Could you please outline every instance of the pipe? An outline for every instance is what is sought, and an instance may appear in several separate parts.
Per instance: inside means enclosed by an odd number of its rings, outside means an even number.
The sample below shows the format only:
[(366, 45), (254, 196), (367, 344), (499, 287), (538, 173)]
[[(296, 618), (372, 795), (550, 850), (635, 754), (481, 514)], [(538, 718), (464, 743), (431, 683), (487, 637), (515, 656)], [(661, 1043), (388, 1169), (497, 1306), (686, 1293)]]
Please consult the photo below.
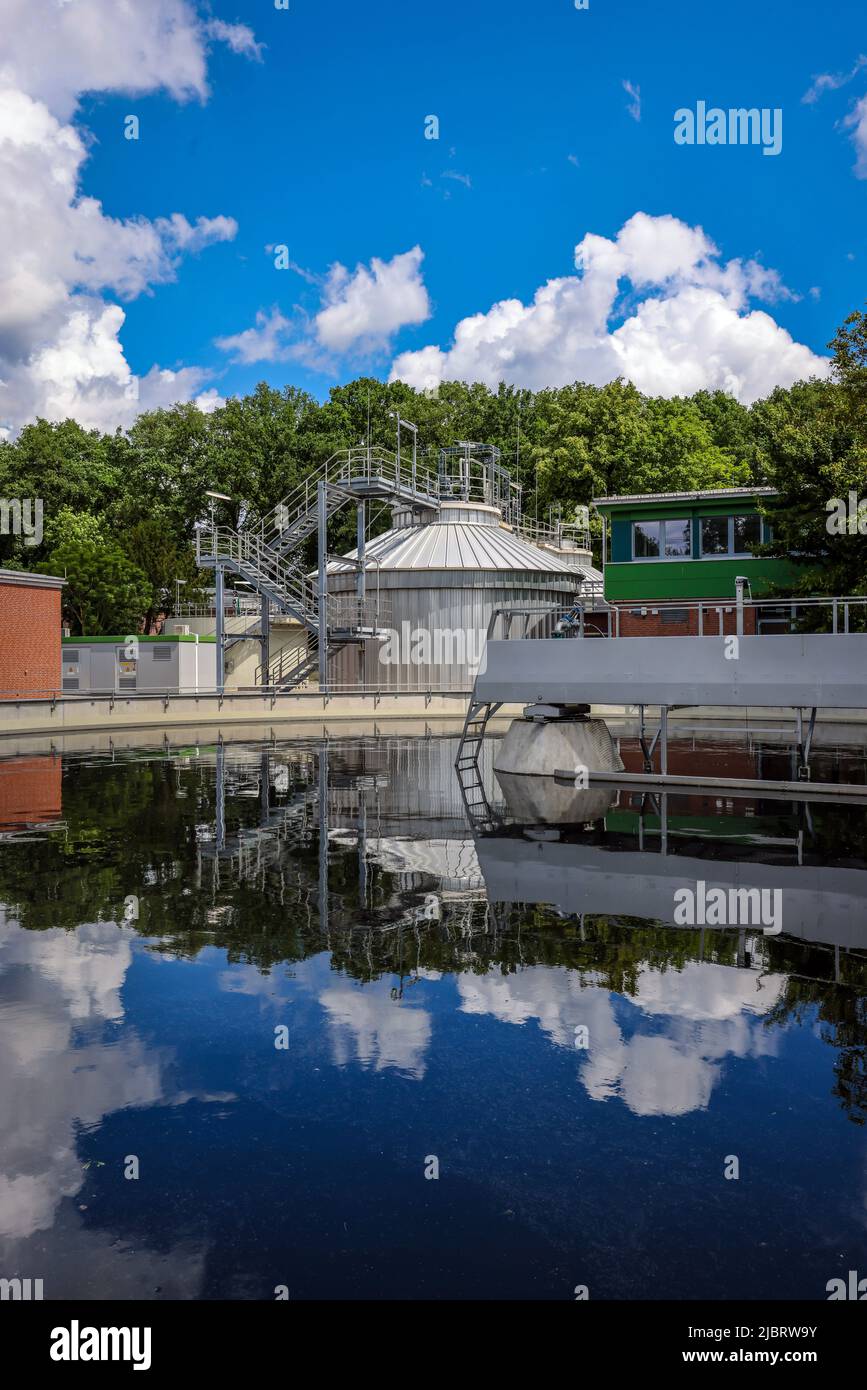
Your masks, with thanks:
[(317, 485), (318, 527), (318, 631), (319, 685), (323, 693), (327, 688), (327, 641), (328, 635), (327, 618), (327, 487), (325, 482), (320, 480)]

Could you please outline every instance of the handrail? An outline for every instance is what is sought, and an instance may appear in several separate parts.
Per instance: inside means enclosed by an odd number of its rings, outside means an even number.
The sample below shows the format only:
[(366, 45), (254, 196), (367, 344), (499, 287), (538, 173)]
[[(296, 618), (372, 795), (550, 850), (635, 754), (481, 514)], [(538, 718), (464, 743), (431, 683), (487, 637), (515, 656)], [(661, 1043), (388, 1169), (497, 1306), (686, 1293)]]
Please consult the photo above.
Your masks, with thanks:
[[(319, 483), (324, 482), (332, 489), (346, 488), (355, 491), (363, 483), (381, 483), (391, 489), (395, 498), (418, 502), (433, 507), (447, 501), (479, 502), (500, 507), (506, 521), (529, 535), (529, 526), (522, 521), (519, 502), (513, 503), (493, 481), (489, 465), (481, 466), (474, 475), (465, 471), (449, 472), (409, 462), (388, 449), (377, 446), (357, 446), (336, 452), (325, 463), (314, 469), (284, 498), (262, 517), (257, 530), (265, 542), (278, 548), (288, 548), (300, 533), (310, 534), (315, 525)], [(545, 538), (555, 542), (575, 527), (565, 524), (558, 530), (553, 528)], [(508, 476), (507, 469), (494, 469), (497, 476)], [(338, 499), (328, 509), (336, 509), (344, 499)]]
[[(267, 671), (263, 663), (256, 668), (255, 676), (256, 686), (281, 687), (293, 685), (305, 675), (312, 672), (318, 662), (318, 645), (314, 642), (304, 648), (283, 648), (276, 659), (268, 664)], [(288, 657), (295, 657), (294, 661), (289, 661)], [(267, 681), (263, 679), (267, 674)]]
[(294, 530), (300, 521), (313, 513), (317, 503), (319, 482), (324, 482), (333, 488), (363, 482), (379, 482), (392, 486), (397, 494), (420, 499), (435, 504), (438, 498), (437, 475), (429, 470), (401, 461), (389, 450), (378, 447), (357, 446), (334, 454), (322, 465), (315, 469), (289, 494), (262, 518), (258, 531), (267, 544), (279, 544), (282, 537)]
[[(741, 605), (736, 598), (710, 599), (689, 602), (644, 600), (608, 602), (606, 606), (614, 618), (607, 633), (602, 634), (594, 623), (585, 624), (585, 618), (599, 619), (601, 610), (584, 601), (583, 594), (570, 607), (523, 604), (500, 606), (492, 611), (488, 629), (488, 640), (527, 640), (555, 636), (607, 637), (630, 641), (630, 636), (620, 636), (620, 613), (644, 616), (667, 612), (686, 615), (683, 625), (689, 630), (666, 635), (672, 637), (716, 636), (717, 632), (706, 627), (708, 617), (718, 618), (718, 632), (724, 636), (724, 619), (727, 614), (745, 619), (754, 614), (752, 621), (742, 623), (747, 635), (772, 638), (783, 633), (826, 633), (830, 635), (853, 635), (867, 633), (867, 596), (812, 596), (804, 598), (769, 598), (744, 600)], [(774, 625), (775, 630), (758, 631), (761, 621)]]
[(318, 629), (319, 615), (318, 596), (314, 585), (300, 569), (280, 557), (254, 532), (237, 532), (228, 527), (201, 527), (197, 533), (197, 561), (228, 561), (247, 577), (265, 584), (286, 603), (301, 611), (305, 623)]
[[(315, 687), (308, 691), (297, 691), (278, 686), (261, 686), (255, 685), (226, 688), (221, 693), (216, 686), (162, 687), (134, 690), (119, 690), (112, 687), (100, 687), (90, 690), (70, 692), (57, 687), (47, 687), (34, 690), (0, 690), (0, 714), (4, 703), (9, 704), (71, 704), (97, 700), (107, 700), (114, 704), (152, 699), (167, 701), (177, 698), (185, 700), (208, 699), (232, 700), (260, 696), (294, 695), (328, 699), (335, 694), (357, 695), (372, 695), (381, 698), (400, 695), (470, 694), (470, 689), (465, 682), (431, 684), (421, 680), (417, 684), (401, 683), (392, 687), (385, 687), (380, 683), (334, 682), (329, 681), (327, 691)], [(0, 736), (27, 730), (4, 726), (0, 718)]]

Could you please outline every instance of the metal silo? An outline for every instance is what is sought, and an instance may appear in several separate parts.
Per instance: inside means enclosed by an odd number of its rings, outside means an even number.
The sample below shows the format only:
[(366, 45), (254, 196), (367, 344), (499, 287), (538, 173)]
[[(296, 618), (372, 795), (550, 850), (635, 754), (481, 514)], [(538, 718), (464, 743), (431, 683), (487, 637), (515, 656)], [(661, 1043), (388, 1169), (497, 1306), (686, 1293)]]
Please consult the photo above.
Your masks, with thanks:
[[(465, 444), (441, 452), (438, 475), (439, 509), (392, 508), (392, 528), (366, 543), (364, 557), (367, 596), (379, 595), (380, 638), (339, 648), (329, 661), (329, 683), (333, 689), (362, 686), (383, 690), (471, 690), (492, 611), (502, 606), (569, 607), (582, 589), (598, 592), (603, 575), (592, 567), (588, 548), (564, 555), (545, 527), (536, 532), (544, 548), (529, 541), (520, 510), (520, 493), (499, 461), (499, 451), (488, 446)], [(357, 551), (328, 564), (328, 595), (353, 597), (357, 592)]]

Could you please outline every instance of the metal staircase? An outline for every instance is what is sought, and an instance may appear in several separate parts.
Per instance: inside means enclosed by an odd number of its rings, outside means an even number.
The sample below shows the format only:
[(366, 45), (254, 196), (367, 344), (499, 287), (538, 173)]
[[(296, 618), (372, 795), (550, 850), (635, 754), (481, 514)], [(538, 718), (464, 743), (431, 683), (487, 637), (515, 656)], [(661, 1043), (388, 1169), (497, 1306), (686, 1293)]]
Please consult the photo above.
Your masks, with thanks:
[[(223, 690), (223, 655), (226, 645), (237, 637), (225, 638), (222, 604), (223, 578), (226, 571), (240, 576), (263, 600), (261, 631), (256, 635), (262, 646), (262, 659), (257, 672), (257, 681), (289, 690), (308, 678), (318, 664), (320, 680), (325, 683), (328, 653), (336, 645), (364, 641), (379, 635), (383, 615), (364, 598), (364, 507), (368, 501), (382, 501), (428, 516), (438, 513), (446, 502), (479, 502), (499, 508), (504, 523), (519, 535), (528, 534), (522, 516), (520, 485), (512, 483), (495, 447), (466, 442), (440, 451), (436, 470), (418, 466), (415, 446), (409, 463), (397, 452), (368, 446), (336, 452), (250, 529), (239, 531), (205, 522), (197, 530), (197, 563), (216, 572), (218, 603), (218, 690)], [(327, 595), (327, 522), (348, 504), (358, 507), (358, 610), (346, 616), (345, 605)], [(269, 607), (302, 623), (309, 635), (309, 660), (268, 659)], [(317, 532), (319, 540), (319, 575), (316, 584), (303, 571), (303, 546)], [(561, 546), (566, 528), (559, 526), (550, 536)]]
[(266, 667), (262, 665), (258, 666), (256, 672), (256, 684), (276, 688), (293, 689), (304, 683), (317, 670), (319, 659), (318, 642), (311, 636), (306, 649), (299, 651), (298, 649), (284, 650)]
[(297, 549), (316, 531), (318, 523), (318, 491), (320, 482), (326, 484), (327, 518), (332, 517), (345, 503), (372, 500), (404, 501), (409, 505), (437, 512), (440, 506), (440, 484), (438, 475), (413, 463), (408, 465), (396, 454), (381, 448), (358, 447), (339, 452), (310, 474), (295, 490), (262, 519), (260, 531), (262, 541), (282, 555)]
[(280, 612), (292, 616), (318, 637), (320, 629), (320, 620), (318, 596), (314, 585), (300, 569), (263, 542), (257, 532), (237, 532), (228, 527), (201, 527), (197, 533), (197, 564), (202, 568), (220, 567), (240, 576)]
[[(204, 522), (197, 531), (197, 565), (216, 571), (218, 596), (222, 594), (222, 578), (225, 572), (235, 573), (279, 613), (294, 617), (309, 633), (308, 649), (301, 659), (294, 652), (258, 666), (256, 682), (286, 689), (296, 688), (318, 667), (322, 672), (328, 652), (336, 645), (367, 640), (377, 635), (380, 614), (361, 596), (348, 614), (345, 600), (331, 600), (305, 573), (301, 566), (301, 548), (317, 530), (322, 539), (329, 519), (348, 503), (361, 507), (368, 499), (402, 503), (410, 507), (435, 513), (440, 507), (438, 474), (403, 461), (399, 453), (366, 447), (340, 451), (306, 478), (298, 488), (262, 518), (258, 528), (241, 531)], [(222, 598), (218, 599), (219, 686), (222, 690)], [(264, 621), (260, 641), (267, 643)]]

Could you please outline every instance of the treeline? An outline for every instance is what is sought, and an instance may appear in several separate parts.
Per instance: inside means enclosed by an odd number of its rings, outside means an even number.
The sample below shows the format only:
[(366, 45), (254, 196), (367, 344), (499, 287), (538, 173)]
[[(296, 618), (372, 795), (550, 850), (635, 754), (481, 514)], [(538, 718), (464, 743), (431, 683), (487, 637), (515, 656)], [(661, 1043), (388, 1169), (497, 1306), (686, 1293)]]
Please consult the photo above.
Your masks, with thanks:
[[(195, 600), (204, 581), (194, 565), (193, 526), (207, 514), (209, 488), (234, 499), (218, 505), (221, 522), (250, 526), (337, 450), (370, 441), (395, 447), (394, 411), (418, 425), (420, 460), (434, 467), (438, 448), (465, 439), (495, 444), (524, 490), (525, 513), (543, 520), (550, 505), (562, 505), (564, 515), (598, 495), (754, 485), (772, 485), (782, 494), (773, 550), (797, 554), (802, 564), (798, 592), (864, 593), (867, 574), (865, 533), (830, 535), (825, 525), (829, 499), (867, 498), (867, 315), (858, 312), (848, 318), (833, 341), (833, 374), (829, 380), (799, 383), (747, 408), (721, 390), (672, 399), (646, 397), (622, 380), (600, 387), (581, 384), (534, 392), (501, 385), (495, 393), (481, 384), (445, 383), (433, 395), (366, 377), (332, 390), (324, 404), (292, 386), (277, 390), (264, 384), (208, 414), (189, 403), (141, 414), (130, 429), (111, 434), (40, 420), (0, 447), (0, 499), (43, 499), (43, 538), (0, 534), (0, 566), (66, 574), (65, 608), (74, 632), (102, 633), (149, 629), (161, 612), (172, 612), (176, 594)], [(353, 522), (339, 519), (329, 544), (343, 549), (353, 545)]]

